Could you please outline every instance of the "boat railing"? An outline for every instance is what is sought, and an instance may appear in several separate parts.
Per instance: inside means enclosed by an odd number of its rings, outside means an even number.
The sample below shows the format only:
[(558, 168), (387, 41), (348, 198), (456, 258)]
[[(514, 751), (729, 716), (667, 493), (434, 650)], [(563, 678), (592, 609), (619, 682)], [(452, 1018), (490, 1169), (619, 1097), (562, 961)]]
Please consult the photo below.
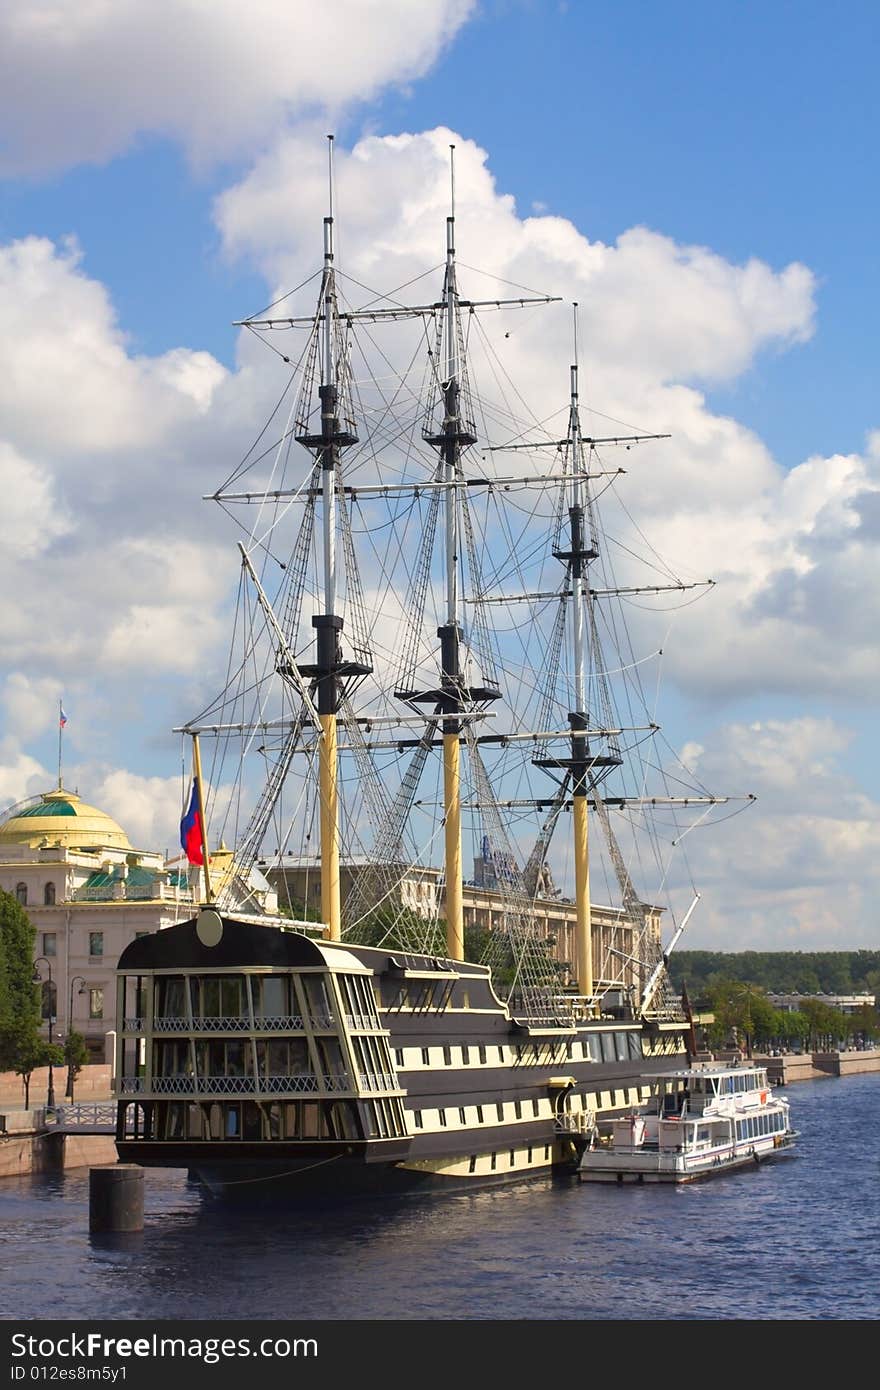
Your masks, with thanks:
[(368, 1072), (359, 1074), (360, 1086), (363, 1091), (385, 1091), (398, 1089), (398, 1083), (393, 1075), (381, 1073)]
[(554, 1128), (558, 1133), (567, 1134), (588, 1135), (595, 1131), (597, 1119), (595, 1110), (585, 1110), (578, 1112), (566, 1112), (555, 1117)]

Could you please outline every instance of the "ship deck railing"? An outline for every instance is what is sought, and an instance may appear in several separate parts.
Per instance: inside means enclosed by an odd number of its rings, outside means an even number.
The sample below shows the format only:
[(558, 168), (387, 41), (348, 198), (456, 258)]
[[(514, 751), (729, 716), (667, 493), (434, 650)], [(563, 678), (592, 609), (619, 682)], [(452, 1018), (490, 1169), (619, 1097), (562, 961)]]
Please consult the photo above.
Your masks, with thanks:
[[(122, 1077), (120, 1084), (120, 1095), (124, 1097), (144, 1095), (174, 1095), (200, 1097), (223, 1095), (261, 1096), (308, 1092), (350, 1092), (356, 1089), (353, 1079), (344, 1073), (319, 1075), (310, 1073), (255, 1076), (158, 1076), (151, 1079), (144, 1077)], [(393, 1078), (386, 1078), (392, 1086), (371, 1089), (394, 1089)]]
[[(306, 1020), (300, 1015), (272, 1016), (254, 1016), (252, 1020), (248, 1015), (194, 1017), (190, 1019), (180, 1016), (156, 1016), (152, 1022), (152, 1032), (160, 1033), (302, 1032), (308, 1023), (314, 1031), (334, 1029), (336, 1024), (332, 1014), (310, 1015)], [(124, 1019), (124, 1032), (139, 1033), (145, 1031), (146, 1019), (133, 1017)], [(358, 1026), (377, 1028), (375, 1021)]]

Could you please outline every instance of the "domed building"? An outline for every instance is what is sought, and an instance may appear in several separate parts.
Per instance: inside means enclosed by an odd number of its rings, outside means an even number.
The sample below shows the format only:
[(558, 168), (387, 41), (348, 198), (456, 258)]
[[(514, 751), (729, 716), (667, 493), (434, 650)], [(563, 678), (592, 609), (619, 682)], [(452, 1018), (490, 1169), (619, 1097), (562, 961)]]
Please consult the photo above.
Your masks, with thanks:
[[(44, 987), (44, 1017), (48, 1024), (50, 1007), (49, 970), (51, 966), (51, 1009), (54, 1041), (61, 1041), (70, 1026), (84, 1035), (92, 1060), (110, 1061), (115, 1024), (115, 966), (122, 951), (134, 938), (166, 928), (192, 915), (200, 887), (181, 859), (167, 863), (162, 852), (134, 849), (124, 829), (109, 815), (60, 786), (0, 813), (0, 888), (18, 898), (36, 929), (35, 953)], [(234, 904), (256, 914), (273, 913), (278, 898), (266, 883), (239, 883), (232, 855), (222, 847), (210, 855), (216, 885), (231, 888)]]
[(35, 849), (45, 841), (75, 849), (86, 850), (111, 847), (131, 851), (132, 847), (123, 829), (106, 813), (86, 803), (75, 793), (60, 788), (42, 795), (22, 809), (17, 806), (0, 821), (0, 846), (8, 844), (26, 844)]

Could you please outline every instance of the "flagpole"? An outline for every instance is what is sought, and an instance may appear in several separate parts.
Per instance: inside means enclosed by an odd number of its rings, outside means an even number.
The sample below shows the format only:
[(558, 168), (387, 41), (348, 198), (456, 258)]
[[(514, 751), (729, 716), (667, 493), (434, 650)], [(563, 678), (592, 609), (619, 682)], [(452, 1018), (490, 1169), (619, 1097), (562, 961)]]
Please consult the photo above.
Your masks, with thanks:
[(63, 719), (63, 699), (59, 699), (59, 706), (58, 735), (58, 790), (62, 791), (62, 740), (64, 724)]
[(206, 821), (205, 816), (199, 738), (198, 734), (193, 734), (193, 767), (196, 784), (201, 836), (206, 902), (213, 903), (213, 894), (210, 876)]

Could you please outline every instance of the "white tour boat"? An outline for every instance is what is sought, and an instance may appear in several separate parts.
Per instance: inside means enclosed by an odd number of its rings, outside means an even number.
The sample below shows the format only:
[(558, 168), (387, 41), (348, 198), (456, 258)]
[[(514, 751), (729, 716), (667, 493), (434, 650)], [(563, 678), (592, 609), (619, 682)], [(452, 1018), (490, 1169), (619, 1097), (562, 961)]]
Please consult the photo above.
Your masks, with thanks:
[(607, 1135), (595, 1130), (579, 1164), (579, 1177), (586, 1181), (623, 1182), (688, 1182), (791, 1154), (796, 1134), (790, 1123), (790, 1105), (785, 1098), (773, 1095), (764, 1065), (709, 1065), (644, 1076), (653, 1085), (650, 1104), (612, 1122)]

